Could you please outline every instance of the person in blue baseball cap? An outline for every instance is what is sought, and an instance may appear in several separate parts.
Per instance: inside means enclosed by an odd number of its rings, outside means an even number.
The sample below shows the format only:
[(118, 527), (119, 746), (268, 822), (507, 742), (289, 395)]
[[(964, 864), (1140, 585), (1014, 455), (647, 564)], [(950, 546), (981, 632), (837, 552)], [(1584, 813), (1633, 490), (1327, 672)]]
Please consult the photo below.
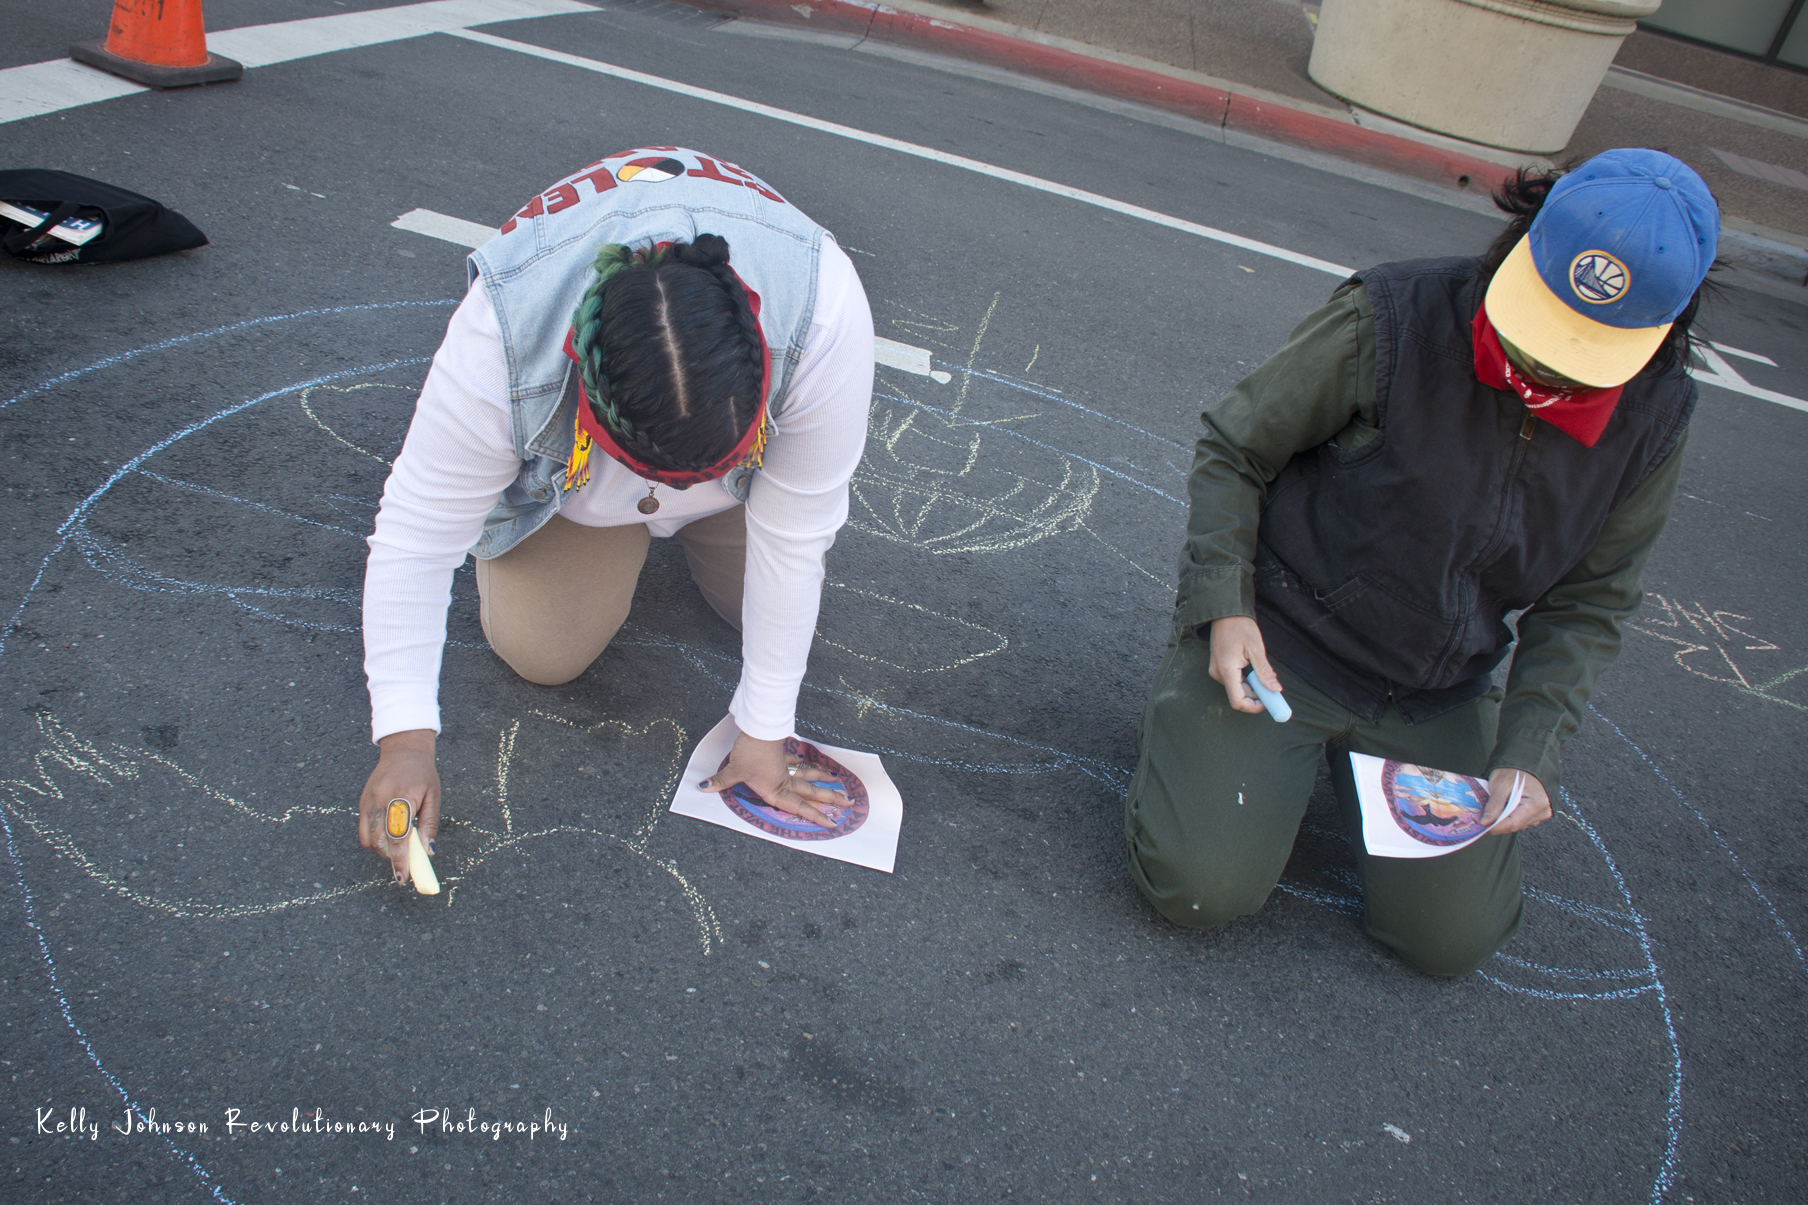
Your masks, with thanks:
[(1525, 234), (1518, 239), (1488, 284), (1484, 310), (1505, 356), (1502, 374), (1536, 385), (1541, 377), (1569, 395), (1541, 401), (1541, 408), (1557, 407), (1547, 415), (1587, 413), (1571, 433), (1591, 446), (1605, 425), (1623, 385), (1646, 368), (1691, 305), (1715, 256), (1719, 226), (1718, 206), (1697, 174), (1676, 158), (1647, 149), (1606, 151), (1554, 181)]
[[(1421, 972), (1452, 977), (1475, 969), (1516, 932), (1522, 912), (1520, 833), (1551, 817), (1563, 742), (1574, 733), (1598, 677), (1618, 655), (1621, 623), (1639, 606), (1641, 571), (1670, 513), (1697, 390), (1685, 371), (1692, 325), (1718, 240), (1719, 209), (1700, 177), (1679, 159), (1653, 150), (1604, 152), (1568, 172), (1516, 173), (1495, 197), (1509, 225), (1481, 256), (1407, 260), (1360, 271), (1296, 328), (1285, 345), (1222, 399), (1205, 407), (1189, 481), (1189, 520), (1171, 637), (1141, 719), (1139, 762), (1126, 799), (1126, 854), (1132, 878), (1161, 915), (1185, 928), (1212, 928), (1260, 909), (1286, 865), (1321, 763), (1327, 766), (1354, 848), (1365, 930)], [(1486, 780), (1488, 835), (1437, 857), (1373, 856), (1363, 840), (1351, 752)], [(1267, 709), (1245, 681), (1251, 675), (1291, 707)], [(1516, 781), (1524, 799), (1500, 820)], [(1494, 671), (1512, 653), (1503, 684)]]

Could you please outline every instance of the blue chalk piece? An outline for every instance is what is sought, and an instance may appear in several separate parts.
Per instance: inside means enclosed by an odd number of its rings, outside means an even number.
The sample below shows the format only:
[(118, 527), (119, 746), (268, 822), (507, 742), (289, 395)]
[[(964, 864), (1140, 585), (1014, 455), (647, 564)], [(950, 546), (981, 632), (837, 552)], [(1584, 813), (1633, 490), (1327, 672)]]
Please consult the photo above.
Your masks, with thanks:
[(1281, 693), (1269, 690), (1259, 680), (1253, 667), (1248, 673), (1245, 680), (1246, 684), (1262, 703), (1276, 722), (1287, 722), (1291, 717), (1291, 709)]

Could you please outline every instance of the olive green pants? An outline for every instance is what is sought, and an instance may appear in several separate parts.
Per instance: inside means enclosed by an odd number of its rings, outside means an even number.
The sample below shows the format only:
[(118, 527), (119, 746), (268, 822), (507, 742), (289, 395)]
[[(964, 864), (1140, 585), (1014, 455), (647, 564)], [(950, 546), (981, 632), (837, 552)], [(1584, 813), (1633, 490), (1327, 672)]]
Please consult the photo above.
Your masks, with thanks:
[(1189, 630), (1170, 646), (1156, 676), (1140, 725), (1140, 757), (1126, 803), (1126, 854), (1132, 878), (1158, 911), (1179, 926), (1214, 927), (1257, 911), (1271, 893), (1287, 862), (1315, 782), (1318, 760), (1327, 758), (1362, 885), (1364, 928), (1410, 965), (1428, 974), (1454, 977), (1478, 967), (1515, 933), (1521, 918), (1521, 867), (1516, 836), (1484, 837), (1459, 851), (1429, 859), (1371, 857), (1364, 847), (1349, 752), (1358, 752), (1481, 776), (1494, 744), (1499, 696), (1497, 691), (1419, 724), (1409, 724), (1392, 708), (1373, 724), (1340, 706), (1284, 668), (1277, 666), (1293, 715), (1285, 724), (1230, 708), (1223, 687), (1209, 677), (1209, 645)]

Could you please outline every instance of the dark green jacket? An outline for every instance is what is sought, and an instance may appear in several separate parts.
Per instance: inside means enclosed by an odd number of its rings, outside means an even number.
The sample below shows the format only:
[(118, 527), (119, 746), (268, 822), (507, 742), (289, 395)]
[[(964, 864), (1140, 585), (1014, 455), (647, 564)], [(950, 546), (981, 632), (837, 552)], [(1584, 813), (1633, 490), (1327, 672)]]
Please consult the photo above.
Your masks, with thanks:
[[(1257, 529), (1266, 489), (1293, 457), (1330, 441), (1347, 450), (1359, 448), (1377, 433), (1374, 320), (1367, 291), (1351, 283), (1296, 328), (1286, 345), (1220, 401), (1206, 409), (1189, 483), (1190, 509), (1187, 544), (1181, 558), (1177, 622), (1193, 627), (1228, 615), (1256, 615), (1254, 571)], [(1680, 475), (1682, 441), (1610, 512), (1593, 547), (1552, 589), (1523, 612), (1500, 718), (1499, 739), (1489, 766), (1528, 770), (1554, 794), (1559, 784), (1559, 746), (1576, 731), (1596, 678), (1618, 654), (1621, 624), (1639, 605), (1641, 571), (1668, 516)], [(1335, 695), (1334, 685), (1315, 680), (1314, 684)], [(1545, 427), (1547, 437), (1569, 438)]]

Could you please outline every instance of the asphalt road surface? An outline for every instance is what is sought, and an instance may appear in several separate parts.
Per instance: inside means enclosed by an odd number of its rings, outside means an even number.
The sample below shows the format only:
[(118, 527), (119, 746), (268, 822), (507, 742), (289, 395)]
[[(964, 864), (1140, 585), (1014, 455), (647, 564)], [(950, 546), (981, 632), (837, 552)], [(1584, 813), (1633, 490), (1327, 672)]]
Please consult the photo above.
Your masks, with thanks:
[[(1561, 816), (1527, 838), (1528, 923), (1481, 972), (1451, 983), (1412, 974), (1359, 932), (1349, 851), (1322, 789), (1280, 888), (1260, 916), (1205, 935), (1177, 932), (1147, 909), (1122, 870), (1121, 812), (1141, 698), (1164, 643), (1197, 409), (1267, 355), (1338, 282), (1333, 266), (1478, 251), (1500, 227), (1491, 217), (1158, 122), (847, 47), (739, 34), (687, 9), (632, 5), (484, 27), (486, 42), (443, 32), (255, 68), (234, 86), (124, 97), (0, 126), (4, 166), (61, 166), (159, 196), (211, 235), (205, 250), (110, 268), (0, 265), (0, 440), (8, 502), (0, 535), (0, 766), (4, 1197), (10, 1201), (1116, 1200), (1746, 1202), (1799, 1200), (1804, 1180), (1805, 790), (1808, 647), (1801, 526), (1808, 490), (1808, 308), (1740, 289), (1714, 300), (1683, 495), (1646, 576), (1647, 601), (1567, 758)], [(804, 735), (882, 753), (907, 802), (895, 875), (812, 857), (662, 811), (691, 745), (721, 716), (738, 673), (738, 641), (695, 594), (676, 548), (658, 540), (622, 638), (575, 684), (547, 690), (516, 681), (483, 646), (469, 566), (458, 575), (443, 677), (441, 897), (401, 892), (356, 841), (351, 806), (372, 763), (358, 624), (364, 534), (463, 275), (460, 246), (389, 224), (414, 209), (493, 227), (543, 187), (609, 151), (648, 143), (699, 147), (760, 172), (853, 252), (883, 337), (930, 352), (933, 374), (883, 366), (849, 522), (835, 548), (799, 724)], [(345, 5), (216, 6), (225, 25), (346, 12)], [(53, 6), (32, 2), (34, 42), (9, 63), (55, 56)], [(251, 1131), (301, 1115), (327, 1132)], [(624, 79), (539, 50), (658, 76)], [(1187, 222), (1270, 246), (1230, 245)]]

